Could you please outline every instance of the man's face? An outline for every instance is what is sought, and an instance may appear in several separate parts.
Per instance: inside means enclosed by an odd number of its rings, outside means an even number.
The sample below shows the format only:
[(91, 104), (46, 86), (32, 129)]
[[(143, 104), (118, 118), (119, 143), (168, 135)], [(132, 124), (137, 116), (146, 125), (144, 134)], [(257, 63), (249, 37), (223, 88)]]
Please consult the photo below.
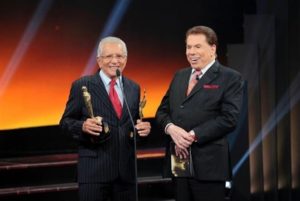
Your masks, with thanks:
[(97, 59), (98, 64), (101, 69), (108, 77), (112, 78), (116, 77), (116, 70), (119, 69), (121, 73), (125, 67), (127, 61), (127, 57), (125, 54), (125, 53), (122, 48), (121, 44), (115, 43), (105, 43), (103, 46), (102, 53)]
[(203, 68), (209, 63), (215, 59), (216, 47), (215, 45), (209, 45), (206, 39), (206, 36), (202, 34), (196, 34), (194, 35), (190, 35), (187, 37), (186, 44), (186, 53), (187, 59), (192, 67), (195, 69), (199, 69), (199, 70)]

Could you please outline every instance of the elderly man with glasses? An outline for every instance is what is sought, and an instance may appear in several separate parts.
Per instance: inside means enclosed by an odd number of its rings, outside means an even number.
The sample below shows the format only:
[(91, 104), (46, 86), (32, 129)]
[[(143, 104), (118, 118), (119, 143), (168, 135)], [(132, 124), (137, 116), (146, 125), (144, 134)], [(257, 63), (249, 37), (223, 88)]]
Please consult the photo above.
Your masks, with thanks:
[[(150, 132), (151, 127), (149, 122), (144, 122), (139, 119), (140, 86), (122, 75), (119, 80), (116, 71), (122, 72), (126, 66), (127, 58), (127, 50), (126, 45), (121, 39), (114, 37), (106, 37), (100, 41), (97, 53), (97, 60), (100, 70), (95, 74), (91, 76), (85, 76), (75, 81), (72, 85), (70, 94), (65, 111), (60, 122), (60, 125), (64, 131), (71, 134), (78, 142), (79, 146), (78, 177), (80, 201), (121, 200), (131, 201), (135, 200), (135, 187), (136, 183), (134, 162), (135, 158), (134, 154), (134, 142), (131, 134), (133, 130), (129, 114), (125, 106), (125, 97), (126, 99), (135, 124), (138, 136), (147, 136)], [(82, 88), (84, 85), (89, 91), (93, 108), (94, 118), (90, 117), (82, 95)], [(105, 120), (108, 130), (103, 127)], [(99, 121), (97, 117), (101, 117), (103, 121)], [(123, 87), (124, 95), (121, 87)]]

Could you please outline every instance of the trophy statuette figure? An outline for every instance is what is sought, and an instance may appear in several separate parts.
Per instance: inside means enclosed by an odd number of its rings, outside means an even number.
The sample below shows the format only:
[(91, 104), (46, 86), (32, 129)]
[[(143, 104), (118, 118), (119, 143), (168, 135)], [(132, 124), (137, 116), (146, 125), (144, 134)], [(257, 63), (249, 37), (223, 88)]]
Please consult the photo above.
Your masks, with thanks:
[[(139, 104), (139, 116), (141, 121), (142, 121), (144, 117), (143, 113), (143, 109), (145, 106), (147, 101), (146, 98), (146, 91), (144, 88), (144, 92), (143, 97)], [(133, 132), (130, 132), (130, 138), (133, 138)]]
[(88, 113), (90, 117), (90, 118), (94, 118), (98, 120), (96, 121), (102, 122), (103, 127), (104, 129), (104, 133), (107, 134), (108, 134), (110, 130), (109, 131), (109, 127), (107, 123), (105, 122), (103, 122), (103, 118), (99, 116), (95, 117), (94, 114), (92, 105), (91, 100), (91, 96), (89, 92), (88, 91), (86, 86), (82, 86), (83, 100), (84, 98), (85, 105), (87, 109)]
[(139, 104), (139, 113), (140, 119), (141, 121), (144, 117), (143, 113), (143, 109), (145, 106), (147, 101), (146, 98), (146, 91), (144, 88), (144, 94), (142, 99)]

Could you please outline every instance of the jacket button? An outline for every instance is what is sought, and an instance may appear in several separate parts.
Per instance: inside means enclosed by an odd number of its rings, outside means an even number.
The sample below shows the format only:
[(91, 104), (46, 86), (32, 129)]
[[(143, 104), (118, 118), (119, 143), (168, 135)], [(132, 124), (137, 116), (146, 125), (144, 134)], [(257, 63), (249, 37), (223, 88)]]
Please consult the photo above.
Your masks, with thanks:
[(185, 107), (182, 105), (180, 105), (180, 108), (183, 109)]

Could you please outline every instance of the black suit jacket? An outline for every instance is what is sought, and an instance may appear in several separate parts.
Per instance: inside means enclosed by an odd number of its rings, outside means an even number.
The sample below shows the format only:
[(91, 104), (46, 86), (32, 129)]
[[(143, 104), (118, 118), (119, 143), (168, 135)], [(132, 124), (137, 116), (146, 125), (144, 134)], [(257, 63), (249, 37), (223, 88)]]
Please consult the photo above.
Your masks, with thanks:
[[(164, 129), (168, 123), (173, 123), (187, 131), (194, 130), (197, 138), (197, 142), (193, 143), (191, 147), (193, 163), (194, 163), (195, 178), (201, 180), (219, 180), (221, 181), (229, 179), (231, 175), (230, 162), (228, 143), (225, 136), (232, 131), (236, 126), (241, 106), (242, 98), (242, 80), (239, 73), (227, 67), (223, 66), (216, 61), (198, 82), (189, 95), (186, 97), (186, 93), (192, 68), (186, 68), (177, 72), (174, 77), (167, 92), (164, 97), (156, 113), (156, 118), (160, 126)], [(170, 156), (169, 149), (167, 146), (167, 161), (166, 170), (170, 175)]]
[[(104, 85), (98, 73), (94, 75), (83, 77), (73, 83), (71, 89), (68, 101), (64, 113), (60, 122), (60, 125), (63, 131), (73, 135), (73, 138), (77, 139), (79, 143), (78, 180), (79, 183), (90, 183), (107, 182), (112, 181), (119, 176), (123, 179), (129, 182), (134, 182), (134, 157), (133, 140), (129, 137), (129, 133), (133, 130), (125, 105), (123, 108), (121, 119), (119, 120), (114, 109)], [(98, 144), (91, 141), (91, 135), (82, 132), (82, 127), (83, 123), (89, 116), (84, 103), (81, 87), (86, 86), (91, 95), (91, 99), (95, 116), (101, 116), (108, 124), (110, 128), (110, 137), (102, 143)], [(134, 120), (138, 119), (138, 110), (140, 95), (140, 88), (137, 84), (123, 76), (123, 81), (124, 91)], [(101, 132), (100, 136), (105, 134)]]

